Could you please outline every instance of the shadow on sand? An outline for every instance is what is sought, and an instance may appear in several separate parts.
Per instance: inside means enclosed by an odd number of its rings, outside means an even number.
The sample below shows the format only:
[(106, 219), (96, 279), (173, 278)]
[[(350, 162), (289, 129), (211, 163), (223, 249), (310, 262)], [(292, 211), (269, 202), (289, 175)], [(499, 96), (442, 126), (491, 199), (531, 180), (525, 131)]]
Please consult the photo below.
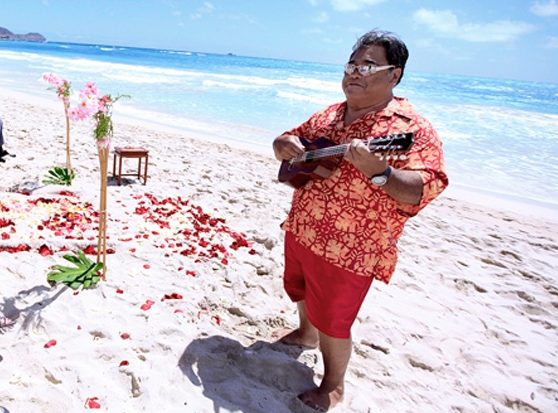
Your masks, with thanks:
[(203, 388), (203, 394), (213, 401), (214, 412), (219, 413), (222, 408), (232, 412), (257, 413), (281, 413), (316, 412), (302, 405), (295, 396), (308, 389), (316, 386), (313, 381), (314, 371), (297, 359), (303, 350), (282, 344), (259, 341), (247, 347), (242, 346), (238, 341), (222, 336), (212, 336), (210, 337), (197, 339), (187, 346), (179, 361), (179, 367), (192, 383)]
[[(68, 287), (64, 287), (55, 289), (43, 285), (39, 285), (26, 290), (22, 290), (14, 297), (3, 297), (0, 303), (0, 316), (13, 320), (13, 324), (8, 327), (12, 328), (17, 323), (24, 332), (32, 328), (40, 327), (42, 320), (41, 314), (44, 309), (58, 298), (64, 291), (68, 290)], [(23, 308), (20, 308), (15, 304), (21, 301), (27, 302), (32, 301), (35, 297), (37, 300)], [(19, 324), (20, 318), (24, 320)], [(1, 328), (0, 333), (4, 333)]]

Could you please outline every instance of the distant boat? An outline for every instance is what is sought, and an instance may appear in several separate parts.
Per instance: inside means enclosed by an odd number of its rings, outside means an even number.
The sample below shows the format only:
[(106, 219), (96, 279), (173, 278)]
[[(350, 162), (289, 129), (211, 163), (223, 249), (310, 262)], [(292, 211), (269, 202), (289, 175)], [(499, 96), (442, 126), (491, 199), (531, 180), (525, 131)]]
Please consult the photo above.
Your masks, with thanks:
[(227, 53), (228, 56), (237, 56), (235, 54), (228, 52), (230, 53)]

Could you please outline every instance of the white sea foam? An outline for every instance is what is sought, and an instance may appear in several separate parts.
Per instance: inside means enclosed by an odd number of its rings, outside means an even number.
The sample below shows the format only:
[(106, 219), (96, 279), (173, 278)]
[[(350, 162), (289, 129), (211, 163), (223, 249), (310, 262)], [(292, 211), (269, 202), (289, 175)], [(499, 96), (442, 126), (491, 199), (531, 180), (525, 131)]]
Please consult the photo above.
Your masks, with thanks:
[(304, 77), (295, 78), (291, 77), (286, 80), (286, 84), (303, 89), (306, 89), (324, 92), (339, 92), (341, 88), (340, 84), (341, 82), (341, 78), (339, 82), (329, 81), (324, 81), (319, 79)]
[(170, 76), (159, 76), (151, 74), (142, 74), (140, 73), (131, 75), (123, 72), (118, 72), (116, 73), (102, 73), (102, 77), (113, 80), (118, 81), (135, 84), (178, 84), (182, 82), (179, 78)]
[(251, 84), (247, 83), (235, 83), (225, 82), (213, 80), (203, 80), (202, 85), (206, 87), (217, 88), (231, 89), (235, 90), (248, 89), (261, 89), (260, 85)]
[(516, 90), (512, 87), (500, 85), (501, 86), (489, 85), (485, 85), (475, 84), (473, 85), (463, 86), (469, 89), (485, 91), (504, 92), (512, 92)]
[(39, 56), (31, 53), (25, 52), (17, 52), (0, 50), (0, 58), (5, 59), (12, 60), (27, 61), (31, 59), (36, 56), (38, 58)]
[(184, 51), (163, 50), (161, 50), (160, 53), (169, 54), (174, 54), (178, 55), (191, 56), (192, 54), (192, 52)]
[(277, 96), (286, 99), (308, 102), (324, 105), (332, 104), (331, 97), (327, 96), (314, 95), (308, 94), (304, 94), (291, 92), (287, 92), (279, 90), (277, 92)]

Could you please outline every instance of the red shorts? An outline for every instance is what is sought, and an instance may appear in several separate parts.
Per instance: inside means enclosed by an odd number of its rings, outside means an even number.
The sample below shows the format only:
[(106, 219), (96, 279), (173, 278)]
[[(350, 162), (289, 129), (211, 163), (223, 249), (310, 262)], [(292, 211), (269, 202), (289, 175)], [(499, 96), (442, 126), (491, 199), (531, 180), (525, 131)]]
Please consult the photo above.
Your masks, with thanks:
[(351, 327), (355, 319), (372, 282), (372, 278), (360, 276), (326, 262), (323, 258), (316, 255), (297, 241), (292, 233), (286, 231), (285, 238), (285, 261), (284, 284), (285, 291), (293, 302), (304, 300), (309, 321), (322, 333), (335, 338), (349, 338)]

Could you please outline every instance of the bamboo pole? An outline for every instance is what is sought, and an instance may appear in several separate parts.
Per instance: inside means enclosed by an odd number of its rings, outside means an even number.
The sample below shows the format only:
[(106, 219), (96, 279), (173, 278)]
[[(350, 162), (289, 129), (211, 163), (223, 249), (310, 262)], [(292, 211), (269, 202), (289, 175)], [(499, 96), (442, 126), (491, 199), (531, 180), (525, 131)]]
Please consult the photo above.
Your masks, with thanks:
[(66, 126), (66, 168), (70, 174), (72, 170), (71, 162), (70, 149), (70, 121), (68, 111), (69, 107), (69, 103), (65, 100), (64, 101), (64, 107)]
[(100, 197), (99, 220), (99, 225), (97, 249), (97, 263), (102, 262), (103, 264), (103, 279), (106, 280), (107, 268), (106, 258), (107, 242), (107, 234), (106, 230), (107, 226), (107, 198), (108, 160), (109, 148), (104, 139), (97, 142), (100, 170)]

